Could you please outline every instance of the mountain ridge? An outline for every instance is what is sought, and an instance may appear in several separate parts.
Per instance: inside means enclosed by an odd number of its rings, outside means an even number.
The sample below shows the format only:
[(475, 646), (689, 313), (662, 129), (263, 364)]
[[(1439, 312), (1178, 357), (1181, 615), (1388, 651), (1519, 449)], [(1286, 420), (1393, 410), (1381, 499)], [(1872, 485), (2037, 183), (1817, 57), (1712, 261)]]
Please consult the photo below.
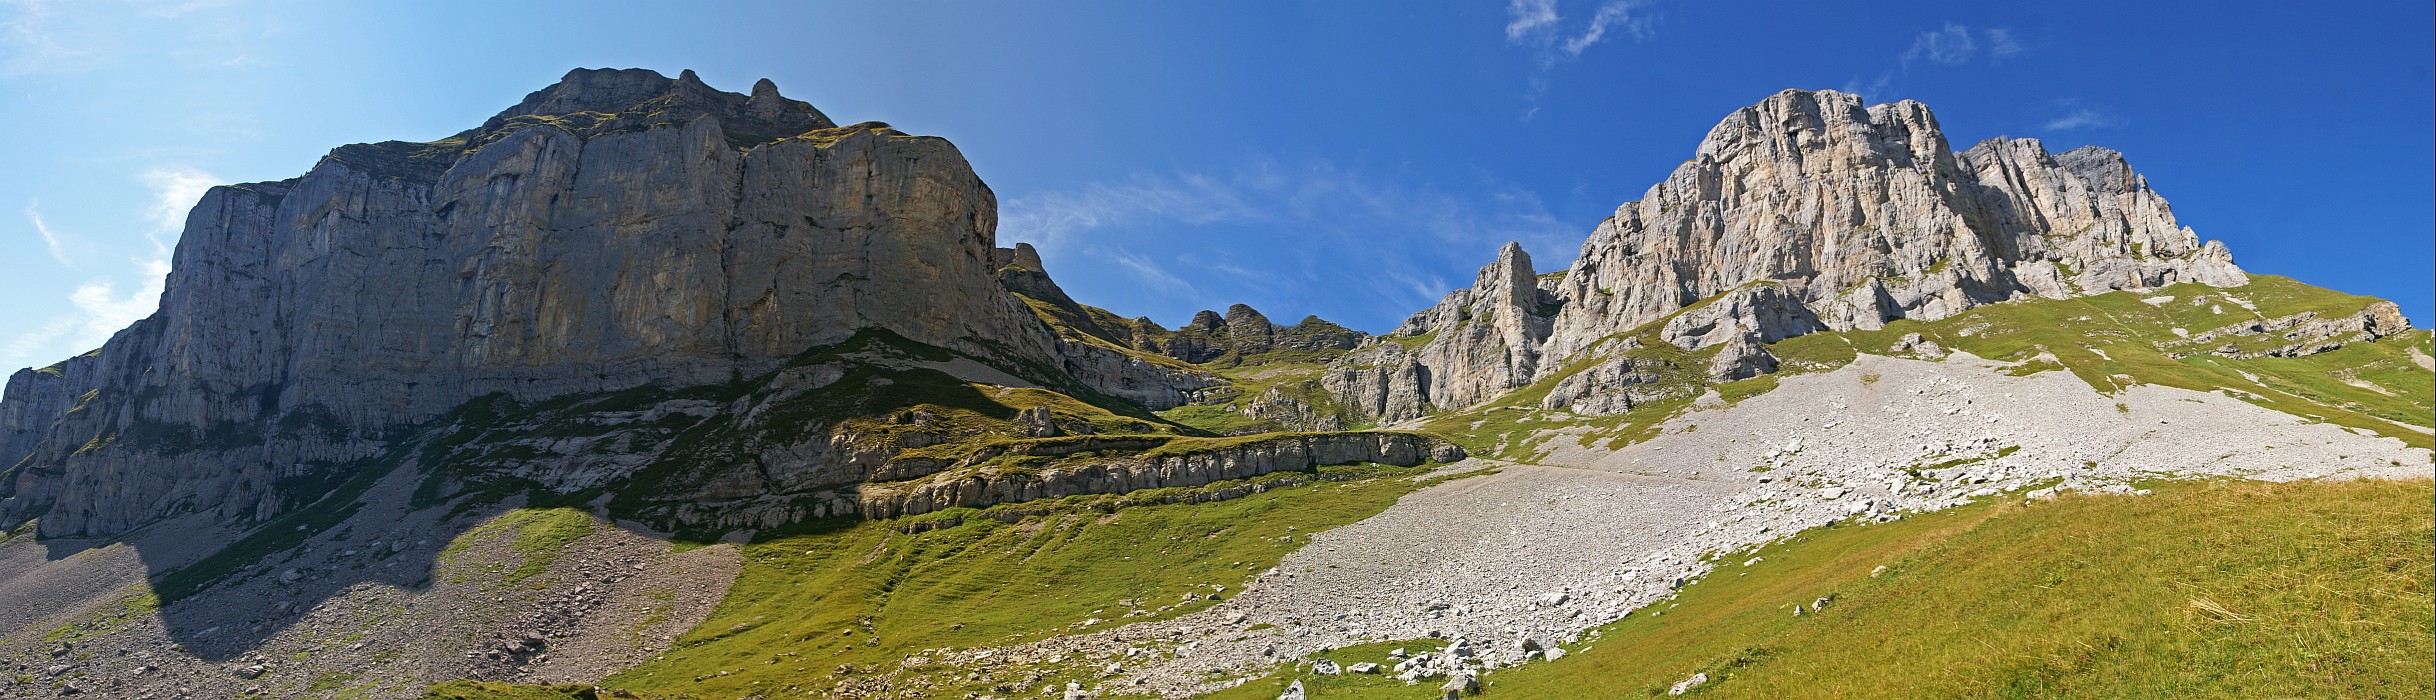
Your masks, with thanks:
[[(5, 693), (495, 698), (547, 695), (931, 697), (1197, 695), (1374, 671), (1387, 691), (1482, 685), (1490, 671), (1554, 661), (1668, 609), (1692, 581), (1762, 565), (1759, 548), (1968, 506), (2037, 507), (2062, 493), (2133, 499), (2155, 479), (2426, 479), (2432, 340), (2387, 302), (2240, 271), (2220, 244), (2201, 242), (2117, 152), (1998, 139), (1953, 152), (1919, 103), (1872, 105), (1834, 91), (1788, 91), (1728, 115), (1672, 175), (1595, 227), (1568, 269), (1543, 273), (1511, 242), (1471, 282), (1378, 336), (1312, 317), (1287, 326), (1242, 303), (1168, 327), (1073, 299), (1031, 245), (998, 242), (994, 196), (948, 142), (869, 122), (843, 126), (761, 80), (748, 95), (713, 90), (688, 73), (577, 70), (475, 128), (435, 142), (343, 145), (298, 179), (215, 188), (196, 209), (161, 310), (94, 352), (11, 376), (0, 409), (0, 653), (27, 671)], [(1746, 661), (1700, 659), (1722, 681)]]
[[(1875, 329), (1896, 318), (1939, 319), (1981, 304), (2028, 296), (2054, 298), (2191, 281), (2232, 288), (2247, 280), (2220, 242), (2206, 242), (2173, 220), (2170, 208), (2116, 152), (2091, 146), (2052, 156), (2034, 139), (1989, 140), (1962, 152), (1951, 151), (1927, 106), (1907, 101), (1864, 107), (1859, 97), (1835, 91), (1786, 90), (1725, 117), (1671, 175), (1600, 223), (1562, 276), (1534, 295), (1517, 283), (1536, 276), (1527, 255), (1511, 244), (1468, 291), (1459, 291), (1394, 331), (1402, 337), (1431, 337), (1409, 357), (1355, 361), (1397, 376), (1356, 406), (1386, 421), (1408, 420), (1434, 409), (1463, 409), (1539, 379), (1608, 338), (1725, 292), (1740, 295), (1732, 325), (1760, 344), (1816, 330)], [(1466, 334), (1470, 316), (1449, 311), (1486, 308), (1496, 333)], [(1739, 343), (1735, 357), (1748, 358), (1741, 376), (1767, 363), (1751, 343)], [(1685, 349), (1697, 350), (1730, 339), (1701, 332)], [(1493, 287), (1517, 290), (1483, 299)]]

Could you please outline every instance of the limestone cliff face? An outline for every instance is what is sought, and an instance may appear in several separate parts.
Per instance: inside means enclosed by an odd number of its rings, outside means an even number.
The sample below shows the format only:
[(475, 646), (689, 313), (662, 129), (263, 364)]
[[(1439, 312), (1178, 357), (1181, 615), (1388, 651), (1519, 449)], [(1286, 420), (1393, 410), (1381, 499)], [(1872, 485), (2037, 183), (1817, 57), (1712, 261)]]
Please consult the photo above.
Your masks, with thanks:
[(984, 470), (978, 473), (958, 472), (905, 482), (868, 484), (860, 488), (854, 512), (871, 518), (919, 514), (952, 507), (976, 507), (1085, 493), (1121, 493), (1143, 489), (1193, 486), (1315, 466), (1370, 462), (1409, 467), (1427, 460), (1454, 461), (1465, 457), (1460, 447), (1413, 433), (1371, 432), (1359, 433), (1290, 434), (1200, 452), (1108, 460), (1089, 460), (1032, 470)]
[[(2248, 281), (2224, 248), (2179, 225), (2165, 201), (2116, 152), (2090, 147), (2053, 155), (2034, 139), (1996, 139), (1956, 154), (1926, 106), (1910, 101), (1868, 106), (1853, 94), (1788, 90), (1729, 115), (1669, 177), (1595, 227), (1574, 264), (1537, 304), (1496, 304), (1482, 293), (1510, 287), (1506, 299), (1521, 299), (1523, 286), (1498, 281), (1529, 270), (1484, 272), (1480, 282), (1410, 320), (1396, 335), (1431, 339), (1412, 353), (1368, 349), (1340, 363), (1350, 401), (1392, 421), (1434, 408), (1464, 407), (1541, 377), (1605, 340), (1719, 296), (1703, 316), (1670, 323), (1665, 338), (1689, 350), (1727, 343), (1717, 376), (1743, 376), (1773, 364), (1759, 344), (1818, 329), (1875, 329), (1896, 318), (1939, 319), (1981, 305), (2032, 295), (2056, 298), (2187, 282), (2236, 287)], [(1460, 312), (1484, 307), (1545, 309), (1548, 319), (1525, 314), (1483, 324)]]
[(1558, 298), (1541, 288), (1529, 255), (1516, 243), (1507, 243), (1493, 263), (1481, 269), (1472, 288), (1455, 291), (1433, 307), (1409, 319), (1384, 341), (1339, 360), (1324, 377), (1324, 387), (1368, 414), (1389, 422), (1417, 417), (1430, 406), (1462, 406), (1478, 403), (1530, 380), (1541, 369), (1541, 350), (1551, 331)]
[(327, 483), (334, 464), (372, 452), (386, 433), (494, 392), (525, 400), (649, 384), (694, 385), (767, 371), (789, 356), (875, 326), (923, 343), (986, 356), (1048, 362), (1054, 353), (1049, 332), (991, 277), (996, 200), (950, 143), (870, 123), (841, 127), (762, 80), (748, 96), (711, 90), (689, 72), (672, 79), (644, 70), (578, 70), (475, 129), (428, 145), (396, 142), (340, 147), (299, 179), (213, 188), (191, 213), (157, 314), (120, 333), (94, 355), (12, 379), (0, 408), (0, 466), (9, 466), (0, 516), (41, 515), (45, 534), (112, 534), (165, 514), (199, 510), (267, 517), (290, 505), (276, 483)]
[(1011, 248), (997, 248), (993, 253), (996, 278), (1004, 288), (1030, 303), (1042, 320), (1057, 329), (1054, 352), (1061, 368), (1075, 379), (1099, 392), (1160, 411), (1188, 403), (1197, 391), (1226, 383), (1214, 375), (1124, 352), (1125, 348), (1141, 349), (1141, 339), (1165, 331), (1145, 319), (1122, 321), (1111, 313), (1075, 302), (1050, 276), (1036, 250), (1029, 244), (1019, 243)]

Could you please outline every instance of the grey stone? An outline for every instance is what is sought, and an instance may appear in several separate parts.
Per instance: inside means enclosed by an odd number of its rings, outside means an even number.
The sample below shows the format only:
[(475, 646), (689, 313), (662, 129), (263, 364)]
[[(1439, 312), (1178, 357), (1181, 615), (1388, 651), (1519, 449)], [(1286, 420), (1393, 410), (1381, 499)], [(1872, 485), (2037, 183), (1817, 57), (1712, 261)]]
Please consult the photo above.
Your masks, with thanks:
[(1708, 682), (1708, 676), (1703, 672), (1693, 675), (1671, 686), (1668, 691), (1669, 696), (1679, 696)]

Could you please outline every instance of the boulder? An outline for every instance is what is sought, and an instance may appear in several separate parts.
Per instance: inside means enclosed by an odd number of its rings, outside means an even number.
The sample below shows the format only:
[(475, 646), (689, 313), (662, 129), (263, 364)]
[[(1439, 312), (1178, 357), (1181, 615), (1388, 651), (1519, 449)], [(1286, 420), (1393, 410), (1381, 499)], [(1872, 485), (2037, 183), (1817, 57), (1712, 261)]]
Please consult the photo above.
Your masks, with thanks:
[(1708, 682), (1708, 676), (1703, 672), (1691, 676), (1670, 686), (1668, 692), (1669, 696), (1679, 696)]

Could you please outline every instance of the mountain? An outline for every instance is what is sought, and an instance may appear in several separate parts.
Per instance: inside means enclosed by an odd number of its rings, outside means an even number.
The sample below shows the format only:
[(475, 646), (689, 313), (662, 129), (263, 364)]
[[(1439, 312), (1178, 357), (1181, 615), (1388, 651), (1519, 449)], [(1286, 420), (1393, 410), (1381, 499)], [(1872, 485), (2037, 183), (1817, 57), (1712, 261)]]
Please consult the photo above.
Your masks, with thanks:
[(1396, 422), (1436, 409), (1465, 408), (1550, 375), (1616, 337), (1653, 321), (1686, 312), (1683, 323), (1667, 327), (1666, 340), (1688, 350), (1730, 345), (1719, 378), (1744, 378), (1773, 365), (1753, 345), (1822, 330), (1878, 329), (1894, 319), (1938, 320), (1977, 306), (2028, 297), (2052, 299), (2188, 282), (2232, 288), (2248, 281), (2220, 242), (2202, 243), (2118, 153), (2092, 146), (2052, 155), (2035, 139), (1996, 139), (1953, 153), (1928, 108), (1912, 100), (1866, 107), (1850, 93), (1788, 90), (1729, 115), (1669, 177), (1598, 225), (1570, 269), (1539, 281), (1527, 255), (1510, 245), (1469, 290), (1458, 291), (1391, 334), (1426, 341), (1410, 351), (1387, 349), (1347, 360), (1339, 384), (1365, 413)]
[[(0, 694), (120, 697), (1403, 697), (1437, 688), (1590, 693), (1725, 692), (1803, 682), (1867, 644), (1954, 645), (1887, 601), (1928, 600), (1987, 630), (1934, 680), (1952, 693), (2090, 691), (2016, 658), (2064, 659), (2174, 693), (2289, 694), (2271, 675), (2370, 689), (2425, 672), (2424, 611), (2406, 583), (2290, 589), (2275, 580), (2369, 580), (2430, 565), (2423, 514), (2436, 418), (2436, 339), (2388, 303), (2239, 269), (2221, 244), (2201, 242), (2118, 153), (2000, 138), (1955, 153), (1923, 105), (1790, 90), (1729, 114), (1670, 176), (1593, 228), (1568, 269), (1544, 272), (1508, 243), (1473, 281), (1381, 336), (1311, 317), (1284, 325), (1241, 303), (1170, 328), (1075, 300), (1032, 246), (997, 240), (995, 198), (950, 143), (872, 122), (843, 126), (763, 80), (743, 95), (644, 70), (577, 70), (472, 129), (434, 142), (343, 145), (296, 179), (213, 188), (191, 214), (160, 309), (90, 353), (11, 376), (0, 406), (0, 655), (19, 669)], [(1854, 693), (1899, 693), (1913, 677), (1845, 670)], [(2206, 514), (2267, 498), (2229, 544)], [(2302, 641), (2258, 659), (2246, 624)], [(2129, 557), (2140, 577), (2080, 571), (2090, 556)], [(2220, 563), (2178, 575), (2173, 551), (2204, 549)], [(2076, 624), (2007, 630), (2021, 608)], [(2093, 537), (2140, 543), (2139, 556), (2088, 546)]]
[(334, 463), (371, 454), (389, 433), (488, 394), (528, 400), (656, 383), (700, 384), (769, 371), (806, 348), (843, 341), (860, 328), (885, 328), (917, 342), (1036, 360), (1049, 357), (1048, 338), (991, 282), (986, 254), (995, 201), (950, 144), (868, 123), (842, 127), (762, 81), (749, 97), (710, 90), (689, 72), (672, 80), (647, 71), (578, 71), (473, 129), (430, 144), (391, 142), (337, 148), (298, 179), (212, 188), (189, 218), (159, 310), (89, 356), (11, 382), (8, 402), (45, 407), (7, 425), (6, 515), (42, 514), (44, 533), (106, 535), (185, 509), (266, 520), (318, 495), (280, 484), (332, 480)]
[[(842, 127), (763, 80), (749, 96), (714, 91), (688, 72), (671, 79), (643, 70), (579, 70), (470, 130), (433, 143), (390, 142), (338, 148), (299, 179), (213, 188), (197, 206), (178, 249), (160, 310), (89, 355), (11, 378), (0, 461), (14, 466), (0, 483), (0, 520), (39, 516), (46, 536), (110, 535), (188, 511), (259, 523), (315, 500), (443, 413), (493, 397), (520, 404), (651, 387), (708, 386), (779, 371), (814, 350), (876, 333), (1028, 377), (995, 374), (1007, 385), (1048, 384), (1163, 409), (1184, 402), (1184, 391), (1218, 384), (1195, 370), (1057, 336), (1007, 290), (1029, 247), (1000, 260), (993, 241), (996, 201), (951, 144), (870, 122)], [(1299, 337), (1245, 309), (1236, 341), (1197, 328), (1175, 335), (1173, 355), (1202, 360), (1211, 348), (1266, 348)], [(816, 477), (811, 487), (864, 481), (852, 471)], [(791, 445), (781, 463), (821, 462)], [(1043, 294), (1073, 305), (1042, 275)], [(1333, 326), (1339, 346), (1361, 336)]]

